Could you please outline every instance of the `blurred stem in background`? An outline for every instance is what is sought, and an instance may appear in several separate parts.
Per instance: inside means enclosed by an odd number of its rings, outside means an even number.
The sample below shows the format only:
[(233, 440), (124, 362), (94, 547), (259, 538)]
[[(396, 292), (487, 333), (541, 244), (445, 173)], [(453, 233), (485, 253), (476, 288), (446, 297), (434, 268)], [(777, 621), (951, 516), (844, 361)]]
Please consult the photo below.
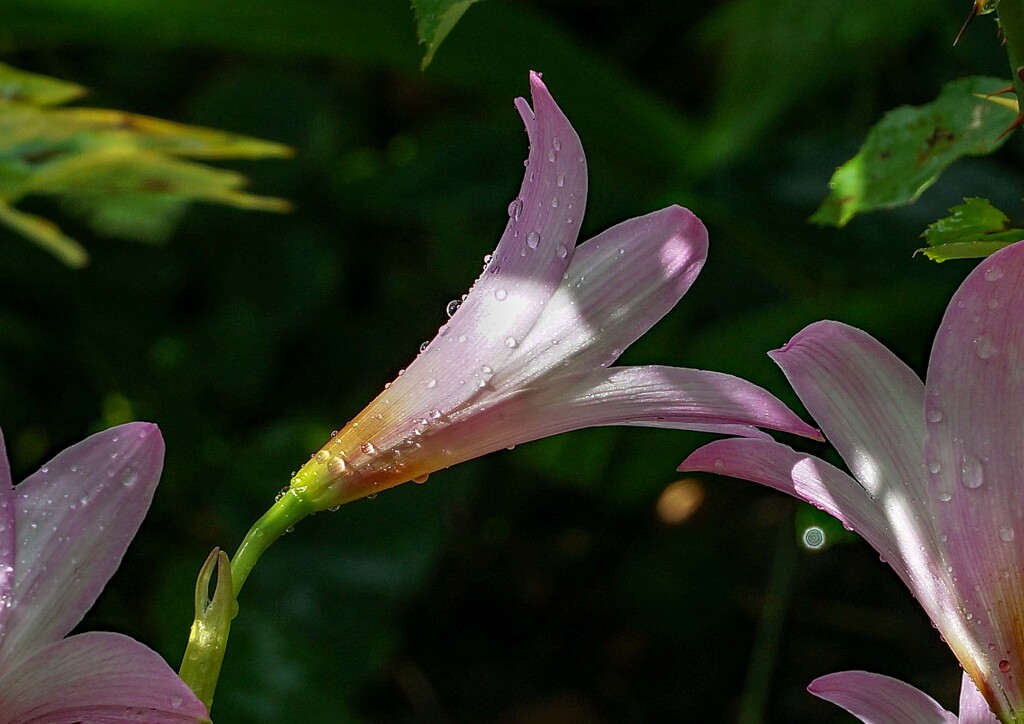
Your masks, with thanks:
[[(249, 574), (265, 550), (274, 542), (315, 509), (312, 503), (290, 490), (278, 498), (273, 505), (250, 529), (230, 563), (225, 553), (215, 548), (204, 564), (198, 578), (195, 595), (195, 617), (179, 675), (210, 711), (226, 648), (232, 620), (238, 612), (237, 597)], [(215, 563), (217, 568), (216, 589), (213, 598), (209, 599), (209, 586)]]
[(796, 549), (792, 541), (792, 525), (781, 525), (772, 560), (770, 574), (761, 617), (757, 628), (740, 705), (739, 724), (759, 724), (765, 720), (765, 708), (767, 704), (795, 571)]

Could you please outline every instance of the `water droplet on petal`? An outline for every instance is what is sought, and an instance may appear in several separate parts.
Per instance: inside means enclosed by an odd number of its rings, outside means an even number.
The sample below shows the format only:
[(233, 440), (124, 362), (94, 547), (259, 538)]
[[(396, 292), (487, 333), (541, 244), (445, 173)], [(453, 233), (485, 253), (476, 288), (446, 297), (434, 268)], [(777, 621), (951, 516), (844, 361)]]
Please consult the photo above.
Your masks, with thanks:
[(509, 204), (508, 213), (509, 217), (514, 221), (518, 221), (519, 218), (523, 209), (523, 201), (519, 198), (517, 198)]
[(518, 344), (516, 338), (509, 336), (505, 341), (505, 345), (510, 348), (515, 348)]
[(997, 281), (1003, 277), (1003, 273), (1001, 269), (996, 266), (992, 266), (984, 272), (984, 277), (986, 281)]
[(943, 418), (943, 414), (942, 411), (936, 408), (933, 408), (928, 411), (927, 415), (927, 419), (929, 422), (936, 423), (940, 422)]
[(315, 454), (315, 458), (316, 462), (322, 464), (326, 462), (330, 457), (330, 453), (326, 450), (321, 450)]
[(430, 388), (434, 388), (435, 387), (437, 383), (436, 379), (432, 378), (428, 378), (425, 382), (425, 384), (428, 389)]
[(974, 341), (974, 349), (977, 356), (981, 359), (987, 359), (993, 356), (996, 352), (996, 348), (990, 335), (986, 334), (980, 334)]
[(565, 182), (564, 174), (558, 174), (556, 177), (556, 186), (560, 188), (564, 186), (564, 180)]
[(943, 502), (948, 502), (952, 499), (952, 495), (947, 492), (943, 492), (938, 495), (938, 499)]
[(491, 374), (492, 370), (492, 368), (486, 365), (485, 365), (481, 367), (481, 372), (484, 374)]
[(930, 473), (935, 474), (939, 473), (941, 469), (941, 465), (938, 461), (934, 461), (929, 464), (928, 468)]
[(330, 475), (335, 476), (339, 476), (345, 473), (347, 465), (344, 459), (340, 456), (335, 456), (329, 461), (327, 468)]
[(552, 198), (551, 203), (552, 208), (557, 208), (559, 205), (559, 200), (557, 196), (556, 196)]
[(553, 136), (552, 141), (552, 146), (555, 151), (561, 150), (560, 149), (560, 142), (558, 138)]
[(980, 461), (972, 455), (966, 454), (963, 458), (961, 463), (962, 481), (965, 487), (972, 489), (977, 489), (984, 483), (984, 473)]
[(452, 317), (461, 305), (461, 300), (456, 299), (452, 300), (447, 304), (446, 311), (448, 317)]
[(421, 353), (425, 351), (429, 346), (430, 342), (429, 341), (425, 341), (420, 345), (419, 350)]
[(559, 258), (565, 258), (567, 255), (567, 248), (564, 244), (560, 243), (556, 245), (555, 250), (556, 253)]
[(534, 250), (538, 246), (540, 239), (539, 233), (535, 231), (532, 231), (527, 234), (526, 241), (528, 247)]
[(507, 297), (507, 293), (505, 289), (501, 288), (501, 289), (496, 290), (494, 294), (495, 298), (499, 301), (503, 301)]
[(1000, 539), (1005, 542), (1009, 542), (1013, 540), (1015, 536), (1015, 533), (1012, 527), (1008, 526), (1003, 526), (999, 528), (998, 534)]
[(413, 482), (417, 484), (423, 484), (427, 482), (430, 473), (428, 473), (417, 477), (413, 478)]
[(369, 442), (361, 444), (360, 449), (363, 453), (369, 455), (373, 455), (376, 451), (375, 446)]
[(556, 154), (554, 150), (549, 151), (549, 152), (547, 157), (549, 162), (554, 163), (556, 159)]
[(1011, 667), (1009, 660), (1003, 659), (998, 662), (998, 667), (1001, 672), (1004, 673), (1008, 673)]

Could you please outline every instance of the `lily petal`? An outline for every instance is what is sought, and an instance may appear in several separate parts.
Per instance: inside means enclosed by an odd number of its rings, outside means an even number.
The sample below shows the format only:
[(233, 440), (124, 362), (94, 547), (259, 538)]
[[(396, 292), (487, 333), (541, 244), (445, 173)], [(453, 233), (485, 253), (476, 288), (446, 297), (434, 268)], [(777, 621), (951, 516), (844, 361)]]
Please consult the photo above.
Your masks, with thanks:
[(489, 263), (449, 322), (400, 377), (358, 416), (360, 438), (378, 439), (404, 424), (409, 417), (424, 416), (440, 399), (446, 402), (444, 412), (457, 408), (476, 392), (476, 385), (466, 383), (490, 376), (481, 370), (495, 370), (504, 366), (542, 313), (545, 303), (560, 283), (573, 253), (586, 202), (587, 178), (585, 158), (579, 138), (536, 72), (530, 74), (534, 110), (521, 97), (515, 101), (529, 134), (530, 148), (525, 175), (518, 197), (510, 207), (509, 222)]
[(767, 436), (755, 427), (762, 426), (811, 437), (817, 433), (767, 391), (742, 379), (721, 373), (674, 367), (652, 365), (598, 369), (576, 380), (560, 386), (529, 389), (482, 410), (467, 411), (466, 416), (472, 420), (473, 435), (464, 428), (450, 434), (462, 437), (457, 463), (514, 444), (518, 444), (581, 428), (608, 425), (627, 425), (694, 430), (759, 437)]
[(679, 206), (671, 207), (623, 222), (580, 245), (570, 263), (562, 283), (547, 303), (543, 312), (520, 346), (517, 355), (490, 381), (493, 387), (522, 387), (541, 375), (557, 375), (564, 366), (575, 370), (610, 365), (630, 345), (674, 307), (696, 279), (706, 258), (708, 241), (706, 228), (692, 212)]
[(818, 697), (842, 707), (866, 724), (957, 724), (958, 717), (945, 709), (925, 693), (907, 683), (887, 676), (861, 671), (846, 671), (819, 677), (808, 686), (808, 691)]
[(856, 531), (890, 564), (907, 584), (911, 584), (911, 574), (908, 566), (896, 545), (889, 521), (878, 504), (858, 482), (842, 471), (817, 457), (798, 452), (783, 444), (768, 440), (731, 438), (712, 442), (699, 448), (687, 457), (679, 467), (679, 471), (700, 471), (739, 478), (759, 483), (794, 496), (834, 516), (848, 528)]
[(962, 675), (961, 693), (959, 707), (959, 723), (964, 724), (1000, 724), (997, 718), (992, 712), (988, 703), (968, 674), (965, 671)]
[(913, 371), (874, 338), (860, 330), (837, 322), (823, 321), (809, 325), (781, 349), (768, 353), (784, 372), (803, 403), (847, 464), (851, 472), (872, 495), (881, 496), (894, 489), (905, 488), (910, 497), (923, 497), (926, 491), (926, 478), (921, 450), (924, 433), (924, 385)]
[(6, 632), (6, 624), (14, 579), (16, 551), (16, 532), (13, 485), (2, 431), (0, 431), (0, 650), (2, 650), (3, 642)]
[(928, 429), (925, 455), (942, 489), (934, 491), (940, 502), (932, 503), (937, 527), (949, 537), (943, 548), (945, 563), (959, 575), (958, 590), (970, 640), (946, 639), (968, 672), (994, 689), (991, 693), (1005, 710), (1024, 711), (1024, 692), (1019, 684), (1024, 668), (1024, 624), (1019, 613), (1024, 609), (1024, 499), (1020, 487), (1024, 477), (1024, 450), (1021, 446), (1024, 423), (1024, 315), (1024, 245), (1016, 244), (993, 255), (978, 265), (954, 295), (937, 334), (930, 361), (927, 381)]
[(90, 608), (120, 562), (147, 511), (160, 474), (164, 452), (163, 440), (157, 427), (150, 423), (130, 423), (98, 433), (67, 449), (18, 486), (14, 491), (17, 534), (17, 559), (11, 605), (6, 624), (6, 635), (0, 649), (0, 670), (13, 666), (18, 658), (66, 635)]
[(131, 638), (115, 633), (92, 632), (78, 635), (52, 643), (40, 649), (0, 679), (0, 709), (3, 713), (3, 721), (30, 724), (85, 722), (92, 724), (118, 724), (141, 721), (159, 723), (209, 722), (207, 711), (185, 684), (156, 653)]

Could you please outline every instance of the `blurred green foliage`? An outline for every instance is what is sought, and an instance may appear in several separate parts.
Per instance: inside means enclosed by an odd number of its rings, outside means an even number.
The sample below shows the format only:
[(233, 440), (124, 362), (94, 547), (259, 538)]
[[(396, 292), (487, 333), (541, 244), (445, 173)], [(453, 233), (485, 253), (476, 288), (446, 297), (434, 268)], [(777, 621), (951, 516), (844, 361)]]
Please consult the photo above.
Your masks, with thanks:
[(37, 74), (28, 73), (0, 63), (0, 222), (20, 232), (74, 268), (83, 266), (89, 258), (83, 247), (47, 219), (19, 211), (12, 205), (31, 195), (58, 196), (100, 233), (152, 242), (165, 241), (190, 200), (200, 200), (265, 211), (287, 211), (291, 206), (285, 200), (254, 195), (240, 190), (247, 180), (241, 174), (196, 163), (185, 159), (250, 159), (291, 155), (290, 149), (280, 144), (110, 109), (53, 107), (85, 94), (83, 87)]
[(471, 5), (480, 0), (412, 0), (412, 6), (415, 13), (419, 41), (426, 46), (421, 67), (425, 69), (430, 63), (437, 49), (458, 21)]
[[(99, 237), (72, 221), (67, 232), (89, 244), (94, 263), (75, 273), (7, 231), (0, 231), (0, 409), (17, 474), (91, 431), (131, 417), (158, 421), (169, 444), (165, 472), (153, 509), (120, 571), (83, 627), (122, 630), (154, 646), (176, 664), (185, 646), (196, 574), (213, 545), (233, 548), (302, 461), (413, 358), (492, 251), (521, 178), (527, 141), (510, 101), (528, 91), (527, 70), (538, 69), (583, 139), (592, 173), (584, 236), (672, 202), (690, 206), (708, 225), (712, 244), (706, 268), (680, 306), (625, 354), (623, 362), (685, 365), (740, 374), (797, 403), (766, 354), (810, 322), (827, 317), (862, 326), (923, 372), (933, 330), (969, 263), (931, 264), (912, 256), (921, 230), (967, 196), (985, 196), (1001, 209), (1019, 203), (1021, 148), (1016, 135), (994, 156), (958, 160), (912, 207), (855, 217), (842, 230), (808, 225), (834, 169), (858, 150), (871, 126), (890, 108), (932, 102), (946, 82), (965, 75), (1006, 75), (1006, 59), (989, 18), (977, 20), (956, 50), (950, 46), (965, 11), (961, 2), (723, 1), (696, 5), (655, 0), (489, 0), (464, 15), (424, 74), (412, 15), (406, 0), (180, 0), (172, 5), (121, 0), (6, 0), (0, 7), (0, 45), (5, 63), (92, 88), (96, 104), (267, 139), (296, 148), (292, 161), (244, 165), (256, 189), (297, 203), (291, 215), (258, 215), (216, 206), (189, 208), (166, 247), (152, 248)], [(603, 428), (518, 447), (305, 522), (266, 553), (242, 595), (214, 711), (217, 723), (345, 721), (734, 721), (755, 685), (744, 678), (761, 622), (773, 615), (783, 630), (759, 675), (769, 680), (764, 722), (849, 722), (849, 717), (804, 692), (813, 677), (846, 667), (906, 677), (952, 708), (960, 681), (956, 662), (892, 572), (861, 542), (807, 552), (793, 534), (796, 506), (787, 498), (740, 481), (704, 478), (702, 504), (684, 523), (663, 523), (655, 506), (680, 460), (707, 435)], [(797, 550), (787, 598), (767, 597), (780, 530)], [(28, 198), (25, 212), (47, 216), (58, 210), (51, 199)]]

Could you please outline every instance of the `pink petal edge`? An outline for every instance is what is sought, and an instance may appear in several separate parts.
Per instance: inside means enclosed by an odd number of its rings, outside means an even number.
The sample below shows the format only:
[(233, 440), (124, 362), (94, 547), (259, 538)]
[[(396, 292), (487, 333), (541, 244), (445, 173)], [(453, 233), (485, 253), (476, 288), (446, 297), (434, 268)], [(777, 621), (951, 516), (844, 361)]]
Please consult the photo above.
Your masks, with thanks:
[(32, 656), (0, 676), (0, 699), (3, 705), (3, 721), (28, 724), (56, 722), (87, 722), (91, 724), (117, 724), (142, 721), (151, 724), (175, 724), (209, 722), (207, 711), (187, 686), (155, 652), (129, 637), (114, 633), (92, 632), (69, 637), (36, 650)]
[(814, 680), (808, 687), (809, 693), (843, 708), (866, 724), (957, 724), (958, 717), (940, 706), (934, 699), (909, 684), (894, 678), (863, 671), (844, 671), (823, 676)]
[(0, 654), (0, 667), (6, 667), (39, 647), (64, 637), (82, 618), (115, 571), (148, 510), (162, 468), (164, 445), (158, 427), (151, 423), (131, 423), (103, 431), (69, 447), (14, 489), (18, 557), (10, 609)]
[(3, 433), (0, 429), (0, 652), (2, 649), (7, 627), (6, 626), (14, 580), (16, 555), (16, 523), (14, 509), (14, 497), (13, 486)]

